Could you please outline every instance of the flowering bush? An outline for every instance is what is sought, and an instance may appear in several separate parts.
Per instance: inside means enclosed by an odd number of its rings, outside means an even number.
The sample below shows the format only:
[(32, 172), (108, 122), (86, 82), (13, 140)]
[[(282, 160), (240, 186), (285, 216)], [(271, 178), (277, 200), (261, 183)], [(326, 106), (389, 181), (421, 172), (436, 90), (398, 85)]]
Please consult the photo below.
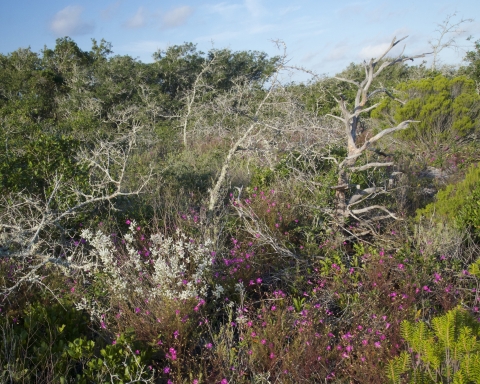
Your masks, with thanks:
[(212, 288), (214, 296), (219, 297), (222, 291), (222, 287), (218, 285), (211, 287), (211, 280), (212, 258), (210, 248), (212, 243), (208, 241), (204, 244), (196, 244), (195, 240), (189, 239), (178, 228), (175, 237), (166, 237), (160, 234), (152, 234), (149, 240), (139, 233), (141, 228), (133, 221), (128, 221), (129, 227), (128, 233), (121, 240), (114, 235), (108, 236), (100, 231), (94, 233), (87, 228), (81, 232), (82, 237), (88, 241), (89, 267), (88, 275), (102, 274), (102, 279), (113, 296), (121, 298), (133, 294), (148, 300), (159, 298), (177, 299), (181, 300), (201, 297), (205, 297)]

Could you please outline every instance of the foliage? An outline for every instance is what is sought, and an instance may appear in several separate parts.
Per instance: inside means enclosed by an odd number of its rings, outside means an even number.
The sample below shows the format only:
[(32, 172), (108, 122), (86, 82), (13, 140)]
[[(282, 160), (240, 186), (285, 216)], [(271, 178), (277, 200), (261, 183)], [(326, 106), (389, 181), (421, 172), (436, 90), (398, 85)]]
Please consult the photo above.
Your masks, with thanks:
[(38, 302), (26, 307), (22, 313), (17, 313), (12, 320), (5, 317), (0, 319), (3, 346), (0, 351), (0, 362), (3, 373), (2, 380), (11, 380), (15, 383), (41, 381), (61, 381), (63, 377), (71, 376), (75, 369), (75, 363), (68, 358), (67, 353), (69, 344), (78, 338), (89, 333), (87, 318), (84, 313), (79, 312), (68, 302), (51, 304), (46, 306)]
[(394, 121), (413, 120), (421, 121), (414, 128), (403, 132), (399, 134), (403, 139), (415, 142), (425, 141), (437, 147), (440, 143), (450, 145), (463, 140), (469, 135), (478, 131), (480, 122), (480, 97), (476, 91), (474, 82), (462, 76), (450, 79), (440, 75), (433, 78), (427, 78), (406, 82), (399, 85), (400, 99), (406, 98), (405, 103), (401, 104), (390, 98), (384, 99), (376, 110), (372, 113), (372, 117), (390, 119)]
[(455, 226), (461, 230), (470, 232), (477, 240), (480, 233), (480, 168), (477, 166), (471, 166), (465, 176), (465, 179), (455, 184), (450, 184), (443, 190), (439, 191), (436, 197), (436, 201), (417, 211), (417, 218), (424, 216), (432, 219), (438, 222), (449, 223)]
[(405, 382), (402, 378), (409, 379), (413, 383), (472, 383), (480, 381), (480, 345), (479, 334), (480, 328), (478, 324), (466, 310), (455, 308), (444, 315), (433, 318), (431, 328), (424, 322), (413, 323), (406, 320), (402, 322), (401, 329), (402, 336), (408, 344), (409, 352), (404, 351), (400, 355), (388, 363), (388, 378), (394, 383)]
[[(473, 83), (476, 54), (469, 53), (468, 77), (447, 77), (419, 66), (392, 65), (373, 80), (371, 96), (362, 107), (355, 143), (362, 152), (346, 179), (345, 199), (353, 210), (369, 207), (373, 198), (389, 211), (401, 197), (401, 220), (384, 224), (376, 213), (364, 214), (374, 230), (366, 237), (357, 219), (350, 217), (341, 231), (334, 226), (339, 166), (349, 155), (345, 142), (345, 127), (325, 113), (339, 117), (355, 103), (355, 84), (328, 77), (308, 84), (284, 84), (275, 76), (286, 63), (285, 57), (269, 57), (263, 52), (213, 49), (205, 53), (189, 42), (155, 53), (153, 63), (145, 64), (129, 56), (113, 55), (111, 44), (93, 40), (91, 49), (85, 52), (67, 36), (38, 54), (24, 48), (0, 57), (0, 275), (0, 381), (15, 383), (37, 382), (284, 383), (335, 382), (374, 383), (431, 381), (430, 372), (440, 381), (474, 382), (478, 368), (478, 324), (461, 309), (447, 312), (459, 304), (478, 318), (480, 263), (478, 259), (480, 176), (477, 166), (469, 168), (465, 180), (445, 187), (434, 203), (417, 212), (428, 219), (414, 221), (415, 201), (425, 202), (424, 191), (463, 177), (463, 165), (475, 162), (480, 102)], [(384, 147), (364, 145), (373, 132), (401, 119), (423, 120)], [(337, 75), (357, 82), (364, 79), (365, 65), (352, 64)], [(427, 164), (442, 168), (443, 177), (435, 182), (421, 175)], [(406, 101), (404, 106), (384, 97), (386, 92)], [(400, 167), (388, 165), (395, 158), (404, 156)], [(475, 241), (464, 241), (468, 231)]]
[(477, 87), (480, 80), (480, 40), (477, 40), (474, 45), (474, 50), (467, 52), (464, 59), (469, 65), (464, 69), (467, 75), (477, 82)]

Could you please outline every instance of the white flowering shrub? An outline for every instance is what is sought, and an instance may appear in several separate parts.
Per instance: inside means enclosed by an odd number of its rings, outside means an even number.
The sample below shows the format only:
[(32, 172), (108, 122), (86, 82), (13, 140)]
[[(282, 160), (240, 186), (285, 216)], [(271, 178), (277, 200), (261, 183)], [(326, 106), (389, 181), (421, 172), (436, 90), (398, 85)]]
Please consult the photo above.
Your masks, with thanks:
[(178, 228), (174, 237), (166, 237), (160, 234), (154, 234), (148, 240), (141, 236), (144, 246), (140, 244), (137, 224), (133, 220), (129, 226), (129, 232), (123, 236), (123, 240), (105, 235), (101, 230), (94, 233), (88, 229), (82, 230), (81, 235), (87, 242), (90, 247), (88, 254), (88, 262), (91, 267), (90, 274), (95, 275), (101, 274), (103, 280), (113, 295), (122, 298), (134, 296), (139, 296), (147, 300), (158, 298), (176, 299), (181, 300), (205, 297), (210, 289), (215, 297), (219, 297), (224, 289), (220, 286), (212, 287), (211, 280), (212, 261), (211, 250), (212, 241), (207, 241), (203, 244), (197, 244), (194, 239), (190, 239)]

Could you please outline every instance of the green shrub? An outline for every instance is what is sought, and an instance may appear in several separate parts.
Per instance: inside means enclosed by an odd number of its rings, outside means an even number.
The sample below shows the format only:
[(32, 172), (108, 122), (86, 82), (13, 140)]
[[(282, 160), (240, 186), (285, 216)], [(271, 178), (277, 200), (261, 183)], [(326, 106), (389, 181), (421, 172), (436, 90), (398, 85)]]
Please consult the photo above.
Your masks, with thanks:
[(476, 91), (474, 81), (462, 76), (450, 79), (440, 75), (434, 78), (428, 78), (407, 82), (399, 85), (399, 90), (402, 95), (401, 99), (406, 97), (407, 101), (403, 105), (390, 98), (384, 99), (376, 110), (372, 113), (372, 117), (383, 119), (387, 116), (393, 117), (394, 121), (415, 120), (420, 120), (415, 129), (409, 129), (398, 134), (403, 138), (416, 141), (428, 138), (433, 134), (433, 139), (439, 141), (443, 139), (459, 138), (479, 129), (480, 105), (480, 97)]
[(468, 171), (464, 180), (455, 184), (448, 185), (444, 190), (438, 192), (435, 202), (428, 205), (423, 209), (417, 210), (417, 220), (423, 216), (431, 218), (435, 221), (451, 224), (461, 230), (468, 230), (477, 240), (480, 235), (480, 167), (476, 166), (472, 166)]
[(413, 323), (405, 320), (401, 325), (401, 332), (409, 347), (409, 352), (404, 351), (397, 357), (389, 362), (387, 369), (387, 374), (391, 383), (402, 383), (407, 379), (412, 383), (478, 383), (480, 379), (480, 326), (470, 314), (464, 310), (456, 308), (439, 317), (433, 318), (431, 328), (424, 322)]
[(85, 384), (95, 382), (112, 382), (119, 383), (132, 382), (147, 383), (152, 381), (153, 370), (147, 368), (143, 363), (146, 357), (146, 351), (132, 350), (131, 346), (133, 342), (133, 338), (121, 334), (112, 345), (107, 345), (100, 350), (100, 357), (95, 356), (93, 352), (95, 344), (93, 341), (88, 341), (83, 338), (75, 340), (69, 344), (67, 351), (69, 355), (76, 360), (86, 361), (84, 368), (81, 374), (76, 376), (78, 383)]
[(79, 312), (72, 306), (65, 302), (46, 305), (38, 302), (29, 306), (21, 313), (17, 314), (13, 321), (6, 318), (0, 319), (0, 333), (4, 347), (0, 349), (0, 371), (4, 372), (4, 376), (0, 376), (0, 380), (13, 380), (13, 382), (47, 382), (57, 382), (62, 377), (67, 377), (74, 367), (74, 363), (67, 357), (65, 353), (68, 343), (88, 332), (88, 323), (85, 315)]

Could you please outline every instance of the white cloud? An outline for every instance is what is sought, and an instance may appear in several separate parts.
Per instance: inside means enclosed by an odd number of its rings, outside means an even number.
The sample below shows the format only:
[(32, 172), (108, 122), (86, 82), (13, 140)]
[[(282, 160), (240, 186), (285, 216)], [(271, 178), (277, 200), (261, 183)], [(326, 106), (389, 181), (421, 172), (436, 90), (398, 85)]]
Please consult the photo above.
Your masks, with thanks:
[(193, 13), (193, 9), (189, 6), (180, 6), (182, 7), (175, 8), (165, 14), (162, 19), (162, 28), (174, 28), (185, 24), (189, 16)]
[(114, 3), (110, 4), (107, 8), (101, 11), (101, 16), (104, 20), (108, 20), (112, 18), (117, 12), (119, 7), (123, 1), (121, 0), (119, 0)]
[(347, 57), (347, 53), (349, 49), (349, 45), (346, 43), (339, 43), (335, 45), (335, 46), (328, 54), (325, 59), (325, 61), (330, 62), (340, 61), (345, 59)]
[(374, 58), (378, 58), (387, 50), (390, 45), (389, 43), (382, 43), (380, 44), (374, 45), (370, 45), (365, 47), (360, 51), (359, 56), (362, 59), (368, 60)]
[(50, 29), (55, 35), (60, 36), (69, 36), (87, 34), (93, 32), (95, 26), (93, 22), (89, 22), (82, 19), (83, 8), (79, 6), (67, 6), (67, 7), (56, 13), (51, 22), (50, 23)]
[(280, 9), (279, 14), (282, 16), (289, 14), (301, 9), (301, 7), (299, 6), (289, 6)]
[(364, 12), (366, 8), (366, 7), (369, 3), (369, 1), (365, 1), (367, 2), (353, 2), (346, 5), (336, 11), (339, 15), (344, 16), (355, 17)]
[(140, 28), (145, 26), (147, 21), (146, 13), (144, 7), (141, 7), (137, 10), (136, 14), (129, 19), (124, 23), (124, 26), (130, 29), (135, 29)]
[(309, 52), (308, 52), (304, 55), (303, 56), (300, 61), (303, 63), (305, 63), (309, 62), (318, 56), (321, 52), (319, 51), (311, 51)]
[(252, 17), (257, 18), (263, 14), (264, 13), (264, 9), (262, 5), (260, 0), (245, 0), (245, 5), (248, 11)]
[(237, 11), (240, 7), (241, 9), (241, 5), (237, 4), (229, 4), (225, 2), (221, 2), (213, 5), (206, 5), (206, 9), (209, 11), (213, 13), (217, 13), (224, 17), (226, 17), (233, 16), (236, 10)]

